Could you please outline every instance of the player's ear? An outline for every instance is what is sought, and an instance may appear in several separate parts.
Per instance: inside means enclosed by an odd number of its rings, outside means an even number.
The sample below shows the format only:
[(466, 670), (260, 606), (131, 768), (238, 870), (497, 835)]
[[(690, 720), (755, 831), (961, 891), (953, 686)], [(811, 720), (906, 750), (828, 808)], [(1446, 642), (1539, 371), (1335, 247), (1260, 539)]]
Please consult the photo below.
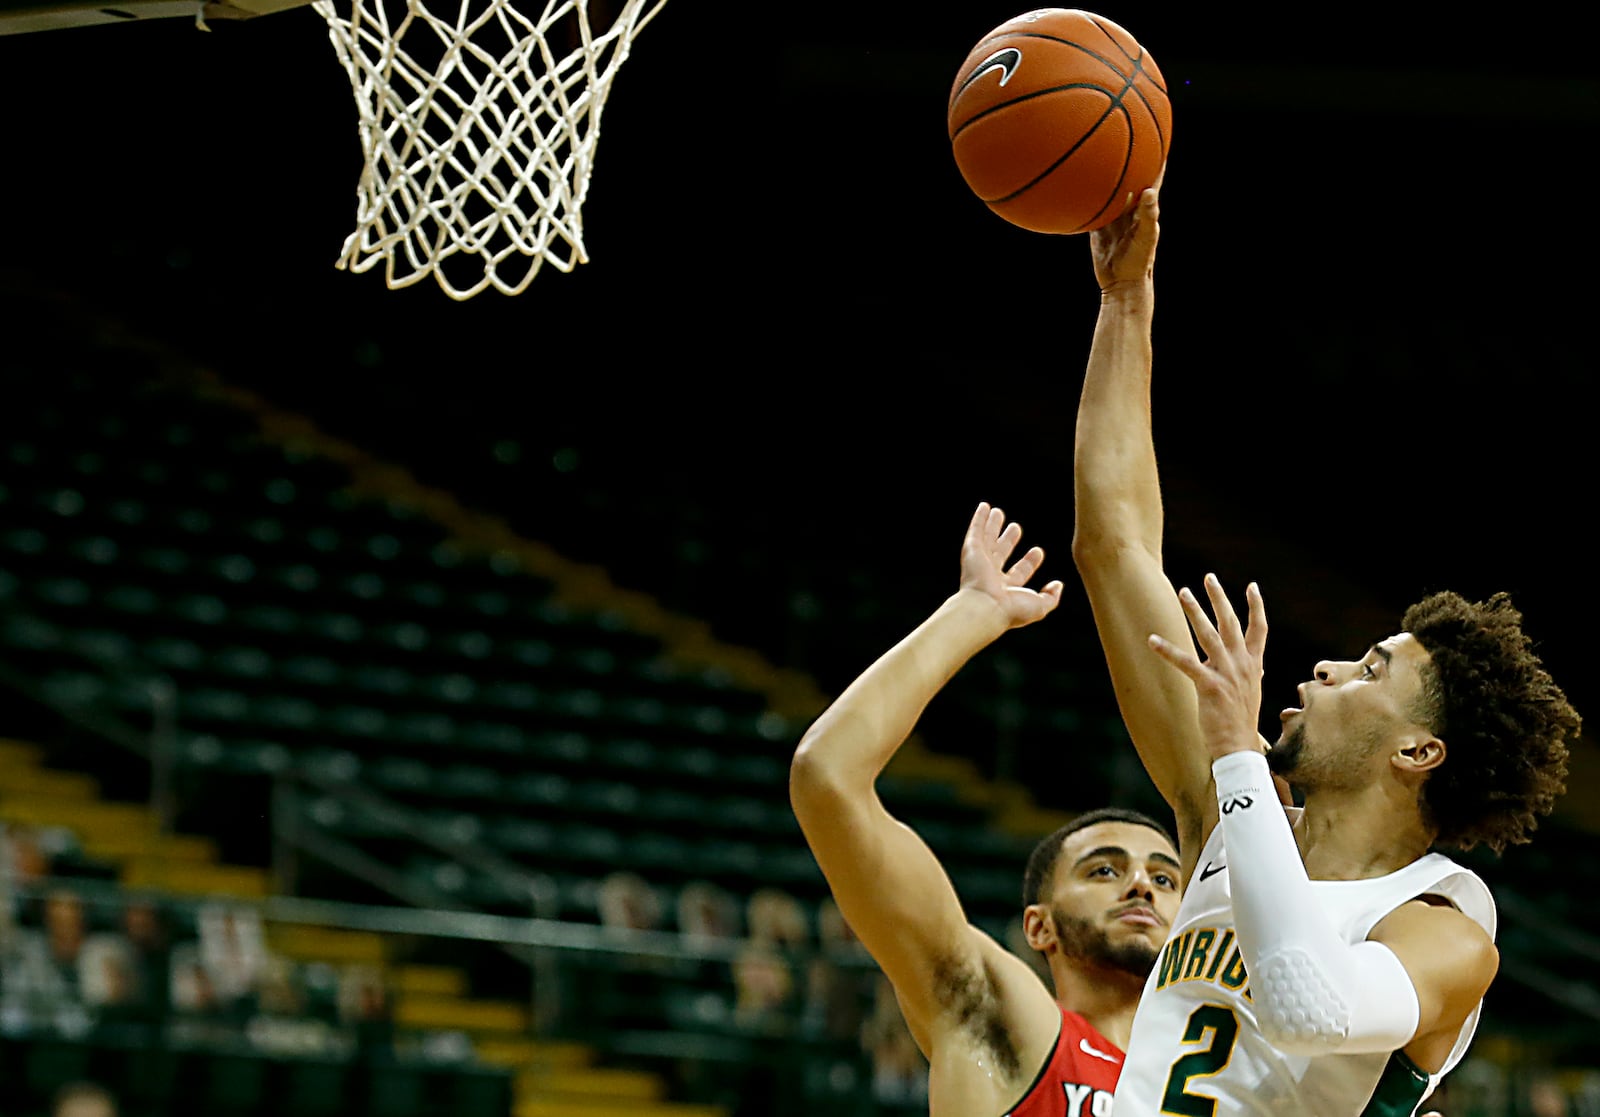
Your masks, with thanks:
[(1447, 750), (1443, 741), (1422, 729), (1405, 740), (1392, 758), (1391, 763), (1403, 772), (1410, 774), (1422, 774), (1437, 768), (1445, 759)]
[(1048, 953), (1056, 944), (1056, 934), (1053, 922), (1045, 906), (1036, 904), (1025, 907), (1023, 915), (1023, 928), (1025, 937), (1030, 947), (1041, 952)]

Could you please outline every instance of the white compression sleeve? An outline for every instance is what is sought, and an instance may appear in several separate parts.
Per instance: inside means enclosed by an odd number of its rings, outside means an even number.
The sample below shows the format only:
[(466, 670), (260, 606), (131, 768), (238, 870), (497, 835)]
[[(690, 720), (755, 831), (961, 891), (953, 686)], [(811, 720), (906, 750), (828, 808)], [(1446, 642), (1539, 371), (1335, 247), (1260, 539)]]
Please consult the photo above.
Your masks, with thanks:
[(1318, 903), (1263, 755), (1251, 751), (1231, 754), (1213, 762), (1238, 946), (1245, 962), (1258, 1025), (1269, 1042), (1287, 1053), (1313, 1056), (1337, 1053), (1388, 1052), (1402, 1047), (1413, 1038), (1421, 1010), (1409, 975), (1392, 951), (1378, 942), (1345, 943)]

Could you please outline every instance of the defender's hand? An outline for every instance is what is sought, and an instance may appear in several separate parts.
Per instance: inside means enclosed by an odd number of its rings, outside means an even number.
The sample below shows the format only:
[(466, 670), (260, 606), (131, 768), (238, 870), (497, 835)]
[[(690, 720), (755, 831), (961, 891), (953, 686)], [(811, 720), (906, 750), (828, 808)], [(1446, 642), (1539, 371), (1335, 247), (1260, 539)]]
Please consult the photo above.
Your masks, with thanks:
[(1264, 603), (1255, 582), (1248, 586), (1249, 620), (1247, 629), (1241, 629), (1239, 619), (1215, 575), (1207, 575), (1205, 583), (1217, 620), (1214, 626), (1190, 590), (1180, 590), (1180, 601), (1205, 659), (1203, 663), (1191, 649), (1178, 647), (1156, 635), (1149, 636), (1151, 649), (1194, 681), (1199, 702), (1199, 718), (1206, 745), (1213, 759), (1238, 751), (1259, 750), (1258, 724), (1267, 626)]
[(1118, 219), (1090, 233), (1090, 244), (1096, 277), (1103, 292), (1108, 294), (1120, 288), (1141, 288), (1151, 277), (1159, 231), (1159, 190), (1164, 168), (1155, 186), (1145, 190)]
[(1020, 524), (1013, 522), (1007, 525), (1003, 511), (980, 502), (969, 525), (961, 551), (961, 591), (986, 596), (998, 605), (1008, 628), (1020, 627), (1042, 619), (1059, 605), (1064, 585), (1060, 580), (1051, 581), (1039, 590), (1028, 589), (1026, 584), (1037, 571), (1044, 558), (1043, 548), (1034, 546), (1006, 570), (1005, 564), (1020, 540), (1022, 532)]

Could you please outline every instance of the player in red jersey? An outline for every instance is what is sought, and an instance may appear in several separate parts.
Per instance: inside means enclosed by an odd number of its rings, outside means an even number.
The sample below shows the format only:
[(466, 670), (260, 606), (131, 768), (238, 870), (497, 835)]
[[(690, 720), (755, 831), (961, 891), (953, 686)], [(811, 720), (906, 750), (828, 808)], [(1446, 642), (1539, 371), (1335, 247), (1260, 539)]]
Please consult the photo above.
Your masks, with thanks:
[(934, 614), (854, 681), (808, 730), (794, 757), (789, 788), (797, 816), (843, 915), (892, 983), (912, 1034), (930, 1063), (930, 1117), (1103, 1117), (1108, 1114), (1138, 998), (1177, 911), (1181, 885), (1175, 844), (1157, 822), (1133, 811), (1091, 811), (1043, 840), (1029, 859), (1024, 878), (1024, 927), (1029, 944), (1045, 958), (1054, 986), (1053, 996), (1030, 966), (968, 922), (950, 881), (926, 843), (886, 811), (875, 791), (876, 778), (909, 735), (927, 703), (970, 658), (1006, 631), (1041, 620), (1059, 603), (1062, 582), (1027, 589), (1044, 556), (1036, 546), (1007, 568), (1022, 531), (999, 510), (979, 505), (962, 547), (960, 588)]

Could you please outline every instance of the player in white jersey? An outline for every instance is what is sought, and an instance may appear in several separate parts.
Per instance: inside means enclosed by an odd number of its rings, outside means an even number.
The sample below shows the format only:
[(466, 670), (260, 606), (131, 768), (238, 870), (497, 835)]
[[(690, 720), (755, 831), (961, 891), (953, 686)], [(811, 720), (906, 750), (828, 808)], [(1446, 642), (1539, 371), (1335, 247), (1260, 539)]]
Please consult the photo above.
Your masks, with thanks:
[[(1320, 661), (1267, 756), (1255, 726), (1265, 622), (1258, 591), (1251, 586), (1252, 625), (1245, 631), (1213, 578), (1206, 582), (1218, 620), (1213, 630), (1189, 591), (1176, 594), (1161, 565), (1163, 517), (1150, 420), (1152, 277), (1158, 226), (1157, 192), (1147, 191), (1128, 215), (1090, 237), (1102, 301), (1079, 407), (1076, 441), (1074, 554), (1091, 602), (1121, 711), (1144, 766), (1175, 813), (1186, 890), (1174, 931), (1140, 1001), (1117, 1094), (1116, 1116), (1268, 1114), (1325, 1117), (1410, 1113), (1465, 1050), (1496, 966), (1493, 902), (1479, 879), (1429, 849), (1522, 842), (1565, 787), (1566, 740), (1578, 732), (1579, 718), (1532, 653), (1517, 612), (1503, 594), (1477, 604), (1443, 592), (1408, 609), (1401, 630), (1352, 661)], [(1273, 774), (1288, 778), (1305, 796), (1292, 822), (1280, 806)], [(1352, 469), (1349, 499), (1358, 499), (1369, 466)], [(1208, 658), (1204, 664), (1192, 653), (1191, 622)]]

